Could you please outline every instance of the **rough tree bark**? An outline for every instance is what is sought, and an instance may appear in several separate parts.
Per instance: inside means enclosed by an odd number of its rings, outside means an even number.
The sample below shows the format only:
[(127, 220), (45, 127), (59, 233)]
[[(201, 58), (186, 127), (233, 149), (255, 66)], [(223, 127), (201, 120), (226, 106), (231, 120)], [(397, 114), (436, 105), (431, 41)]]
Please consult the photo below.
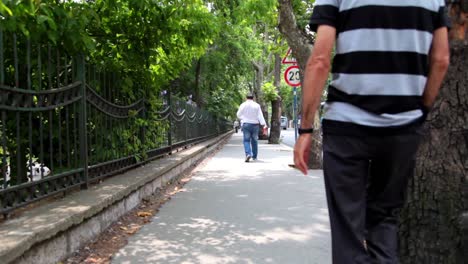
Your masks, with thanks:
[[(262, 89), (262, 85), (264, 78), (264, 67), (263, 63), (259, 62), (252, 62), (253, 65), (255, 69), (256, 79), (256, 81), (254, 87), (254, 92), (256, 100), (259, 104), (261, 108), (266, 122), (268, 122), (268, 110), (264, 97)], [(267, 140), (268, 136), (263, 134), (261, 129), (259, 135), (259, 139), (262, 140)]]
[[(255, 78), (254, 91), (257, 103), (260, 105), (263, 115), (269, 127), (268, 120), (268, 109), (266, 101), (265, 103), (264, 95), (262, 89), (263, 82), (265, 77), (265, 64), (260, 60), (258, 61), (252, 61), (253, 66), (255, 70)], [(264, 26), (263, 36), (264, 40), (268, 40), (269, 36), (268, 31), (265, 25)], [(259, 140), (268, 140), (268, 136), (263, 134), (260, 128), (259, 135)], [(258, 27), (254, 26), (254, 31), (256, 31)], [(265, 56), (265, 50), (263, 50), (263, 56)]]
[(468, 7), (468, 0), (464, 0), (466, 8), (463, 13), (461, 1), (451, 6), (450, 11), (453, 25), (451, 34), (451, 64), (437, 101), (429, 116), (425, 126), (425, 133), (417, 157), (417, 163), (414, 178), (410, 180), (407, 203), (401, 214), (400, 239), (400, 252), (402, 263), (414, 264), (425, 263), (432, 263), (455, 264), (466, 263), (468, 258), (467, 235), (467, 229), (468, 215), (462, 213), (467, 211), (468, 149), (468, 45), (466, 39), (466, 22)]
[(402, 213), (402, 221), (400, 231), (402, 262), (407, 263), (458, 263), (456, 253), (461, 245), (461, 229), (459, 221), (459, 217), (466, 206), (463, 200), (463, 184), (466, 183), (468, 166), (468, 70), (468, 47), (463, 45), (454, 45), (451, 49), (451, 65), (440, 95), (425, 125), (426, 131), (417, 158), (417, 164), (414, 178), (410, 181), (407, 206)]
[(449, 11), (449, 15), (452, 21), (452, 27), (450, 31), (450, 38), (454, 40), (464, 40), (466, 44), (466, 33), (468, 29), (468, 0), (454, 0), (450, 7)]
[[(272, 108), (271, 119), (270, 126), (271, 124), (269, 139), (269, 144), (279, 144), (281, 131), (280, 122), (282, 109), (281, 111), (281, 97), (278, 95), (271, 103)], [(279, 95), (279, 90), (281, 78), (281, 57), (279, 54), (275, 54), (274, 81), (274, 86), (277, 90)]]
[[(306, 35), (304, 29), (298, 28), (292, 5), (290, 0), (278, 0), (279, 6), (279, 30), (285, 37), (294, 57), (296, 58), (301, 74), (301, 79), (306, 66), (308, 58), (313, 48), (312, 42), (311, 38)], [(322, 168), (322, 158), (321, 133), (314, 133), (312, 143), (308, 166), (313, 169), (318, 169)], [(319, 112), (317, 111), (314, 122), (315, 129), (320, 129)]]
[(308, 58), (313, 48), (311, 38), (306, 35), (304, 29), (298, 28), (294, 12), (292, 5), (291, 0), (278, 0), (279, 6), (279, 30), (286, 38), (288, 44), (292, 51), (293, 56), (297, 59), (298, 65), (302, 72), (305, 68), (307, 63)]

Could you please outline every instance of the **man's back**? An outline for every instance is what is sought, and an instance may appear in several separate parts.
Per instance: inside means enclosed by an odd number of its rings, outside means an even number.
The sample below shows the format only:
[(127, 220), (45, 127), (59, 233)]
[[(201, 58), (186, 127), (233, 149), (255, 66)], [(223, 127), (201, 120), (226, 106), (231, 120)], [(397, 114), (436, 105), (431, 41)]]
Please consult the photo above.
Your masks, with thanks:
[(237, 113), (237, 117), (243, 122), (241, 123), (259, 124), (259, 123), (263, 125), (265, 124), (265, 119), (264, 121), (263, 115), (261, 111), (260, 105), (252, 100), (247, 100), (241, 104)]
[(422, 96), (427, 80), (429, 68), (428, 56), (432, 42), (434, 30), (447, 24), (445, 18), (442, 0), (388, 0), (384, 1), (366, 0), (317, 0), (311, 20), (312, 30), (322, 23), (334, 26), (337, 32), (336, 53), (332, 67), (333, 79), (329, 87), (323, 122), (325, 132), (338, 133), (361, 134), (368, 128), (392, 131), (387, 128), (402, 129), (416, 122), (423, 116), (422, 107)]
[(398, 214), (405, 202), (405, 191), (414, 171), (417, 151), (421, 136), (419, 132), (427, 111), (433, 104), (448, 66), (449, 61), (447, 23), (443, 9), (444, 0), (316, 0), (311, 21), (312, 30), (318, 29), (314, 49), (308, 61), (304, 76), (302, 105), (303, 121), (301, 125), (302, 133), (295, 144), (294, 157), (295, 165), (306, 175), (312, 136), (304, 132), (310, 130), (330, 68), (331, 55), (336, 42), (336, 53), (332, 66), (333, 80), (330, 86), (323, 121), (323, 165), (332, 237), (333, 263), (400, 263), (398, 259)]

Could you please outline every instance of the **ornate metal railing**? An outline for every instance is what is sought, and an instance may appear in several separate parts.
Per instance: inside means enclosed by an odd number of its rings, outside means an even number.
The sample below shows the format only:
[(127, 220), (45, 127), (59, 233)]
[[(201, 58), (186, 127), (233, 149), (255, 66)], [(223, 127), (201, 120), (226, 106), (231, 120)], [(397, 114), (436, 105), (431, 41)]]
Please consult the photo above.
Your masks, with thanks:
[(0, 213), (6, 215), (11, 211), (35, 201), (78, 187), (86, 188), (89, 184), (103, 178), (129, 169), (173, 151), (218, 135), (232, 129), (231, 124), (183, 101), (175, 98), (168, 92), (151, 102), (144, 99), (131, 101), (122, 91), (118, 74), (86, 64), (84, 58), (67, 54), (60, 48), (48, 44), (32, 43), (26, 39), (20, 39), (14, 34), (6, 34), (0, 30)]

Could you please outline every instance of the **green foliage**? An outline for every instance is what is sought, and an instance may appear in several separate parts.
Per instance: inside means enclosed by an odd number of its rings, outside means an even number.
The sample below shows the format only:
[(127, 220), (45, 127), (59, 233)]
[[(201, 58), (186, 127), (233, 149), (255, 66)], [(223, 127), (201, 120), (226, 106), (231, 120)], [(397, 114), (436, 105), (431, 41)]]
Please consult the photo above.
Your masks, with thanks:
[(216, 113), (217, 116), (222, 117), (227, 117), (233, 120), (237, 111), (237, 107), (242, 100), (242, 96), (237, 91), (231, 90), (218, 89), (212, 92), (210, 97), (208, 99), (207, 105), (206, 109), (212, 113)]
[(191, 62), (205, 54), (207, 48), (218, 33), (217, 19), (208, 9), (201, 0), (166, 0), (162, 1), (144, 0), (101, 0), (82, 2), (46, 0), (4, 0), (0, 6), (0, 14), (4, 18), (0, 26), (3, 31), (12, 32), (20, 32), (34, 42), (40, 41), (45, 39), (64, 48), (70, 54), (81, 52), (87, 55), (91, 62), (109, 71), (116, 71), (126, 76), (127, 84), (129, 79), (134, 83), (148, 90), (139, 94), (146, 94), (152, 91), (157, 90), (176, 78), (185, 70), (190, 67)]
[[(276, 11), (277, 0), (265, 0), (261, 1), (255, 0), (244, 0), (242, 4), (235, 14), (237, 17), (241, 18), (244, 25), (250, 26), (255, 24), (259, 22), (272, 25), (277, 23), (277, 9)], [(247, 16), (244, 14), (250, 14)]]
[[(88, 63), (94, 65), (97, 72), (114, 72), (120, 80), (112, 84), (113, 93), (119, 95), (113, 98), (115, 104), (126, 105), (145, 97), (148, 108), (146, 116), (149, 120), (158, 120), (156, 112), (162, 108), (161, 90), (168, 90), (184, 98), (190, 94), (196, 94), (200, 106), (221, 117), (234, 118), (238, 106), (243, 100), (242, 94), (251, 89), (255, 80), (252, 61), (260, 61), (271, 68), (272, 63), (267, 54), (284, 49), (275, 28), (277, 21), (276, 0), (259, 1), (255, 0), (214, 0), (207, 4), (201, 0), (105, 0), (83, 1), (29, 0), (4, 0), (0, 3), (1, 29), (5, 32), (16, 32), (36, 43), (48, 41), (70, 55), (85, 54)], [(96, 157), (96, 161), (129, 153), (141, 153), (165, 141), (161, 130), (169, 129), (166, 121), (147, 122), (145, 118), (136, 115), (131, 117), (128, 124), (112, 131), (107, 131), (102, 137), (105, 146), (111, 146), (117, 149), (104, 148)], [(265, 83), (265, 93), (270, 101), (277, 93), (270, 83)], [(100, 80), (87, 83), (101, 94), (104, 90), (104, 83)], [(136, 134), (143, 129), (153, 139), (149, 142), (141, 142)], [(99, 124), (105, 122), (98, 119), (89, 125), (90, 133), (99, 131)], [(33, 77), (34, 88), (43, 81), (43, 88), (47, 82)], [(15, 69), (5, 68), (11, 77)], [(13, 121), (10, 125), (13, 132), (15, 125)], [(52, 141), (60, 136), (53, 134)], [(32, 63), (38, 65), (34, 57)]]
[[(286, 116), (290, 119), (292, 119), (293, 111), (293, 104), (294, 100), (293, 89), (291, 86), (284, 84), (280, 86), (280, 95), (282, 99), (282, 107), (283, 113), (281, 114)], [(300, 86), (297, 91), (297, 92), (298, 97), (301, 93)], [(298, 102), (300, 101), (299, 99)]]
[(305, 28), (309, 22), (313, 7), (315, 3), (315, 0), (306, 1), (302, 0), (292, 0), (293, 10), (294, 8), (294, 13), (296, 17), (296, 22), (299, 28), (304, 29), (306, 29)]
[(271, 82), (267, 82), (266, 84), (265, 82), (262, 88), (262, 89), (264, 93), (265, 101), (270, 102), (278, 98), (279, 95), (277, 90), (275, 86)]
[[(51, 43), (53, 52), (57, 49), (68, 55), (86, 54), (87, 63), (94, 66), (86, 70), (88, 74), (110, 72), (118, 76), (117, 80), (111, 80), (98, 75), (96, 80), (88, 80), (88, 84), (102, 95), (108, 94), (110, 86), (112, 90), (112, 103), (119, 105), (128, 105), (144, 97), (148, 107), (145, 119), (134, 111), (123, 124), (98, 114), (88, 117), (88, 134), (95, 136), (90, 139), (91, 164), (135, 154), (138, 159), (144, 159), (146, 151), (161, 146), (167, 141), (166, 136), (169, 125), (167, 121), (158, 121), (159, 117), (156, 111), (161, 110), (162, 102), (160, 91), (166, 88), (169, 82), (191, 67), (191, 62), (201, 57), (219, 33), (218, 19), (211, 13), (201, 0), (98, 0), (94, 1), (18, 0), (3, 0), (0, 5), (1, 22), (0, 27), (10, 44), (14, 32), (18, 37), (17, 44), (20, 70), (26, 68), (25, 38), (31, 40), (33, 57), (31, 62), (33, 79), (33, 89), (37, 89), (42, 83), (42, 89), (51, 89), (47, 80), (48, 64), (47, 43)], [(5, 80), (12, 86), (16, 86), (14, 76), (18, 70), (13, 67), (12, 45), (5, 45), (4, 53), (9, 55), (5, 65)], [(19, 144), (24, 152), (28, 147), (28, 129), (21, 129), (20, 140), (9, 141), (7, 148), (13, 151)], [(7, 116), (7, 139), (15, 139), (16, 118)], [(58, 129), (54, 129), (45, 141), (49, 142), (66, 141), (66, 136), (57, 134)], [(42, 42), (42, 74), (38, 74), (37, 52), (41, 52), (36, 46)], [(63, 77), (64, 73), (57, 65), (55, 53), (52, 53), (53, 72)], [(59, 115), (63, 115), (63, 111), (57, 110), (51, 113), (56, 127)], [(26, 74), (20, 73), (19, 87), (25, 88)], [(20, 119), (21, 127), (28, 127), (28, 122), (23, 114)], [(33, 120), (42, 120), (47, 128), (47, 118), (33, 116)], [(149, 140), (142, 142), (140, 133), (144, 131)], [(33, 130), (32, 138), (39, 138), (39, 130)], [(57, 149), (53, 149), (50, 153), (57, 153)], [(57, 148), (54, 142), (53, 148)]]
[(89, 31), (97, 40), (97, 50), (92, 56), (92, 60), (97, 64), (102, 64), (133, 77), (133, 81), (138, 80), (138, 86), (148, 90), (144, 94), (153, 93), (158, 91), (190, 66), (192, 60), (202, 56), (216, 32), (213, 25), (216, 20), (200, 0), (183, 1), (171, 1), (167, 0), (155, 2), (151, 0), (97, 0), (93, 7), (100, 18), (100, 23), (93, 24)]
[(93, 16), (92, 11), (87, 4), (83, 4), (71, 2), (57, 3), (57, 1), (49, 0), (36, 1), (30, 0), (19, 1), (17, 0), (4, 0), (0, 6), (0, 13), (3, 18), (0, 28), (4, 31), (9, 32), (20, 32), (34, 42), (46, 39), (55, 44), (59, 44), (70, 53), (83, 52), (89, 51), (94, 49), (94, 44), (93, 40), (86, 31), (86, 27), (90, 23)]
[(243, 100), (242, 94), (253, 88), (255, 80), (255, 70), (252, 62), (259, 62), (272, 65), (268, 53), (276, 50), (280, 42), (276, 41), (275, 26), (277, 22), (276, 0), (258, 1), (254, 0), (236, 1), (214, 0), (209, 2), (211, 12), (216, 18), (216, 24), (218, 35), (213, 39), (213, 43), (201, 59), (193, 61), (191, 70), (182, 74), (175, 84), (176, 88), (181, 95), (198, 94), (199, 96), (197, 103), (211, 111), (231, 119), (235, 118), (235, 113), (239, 105)]

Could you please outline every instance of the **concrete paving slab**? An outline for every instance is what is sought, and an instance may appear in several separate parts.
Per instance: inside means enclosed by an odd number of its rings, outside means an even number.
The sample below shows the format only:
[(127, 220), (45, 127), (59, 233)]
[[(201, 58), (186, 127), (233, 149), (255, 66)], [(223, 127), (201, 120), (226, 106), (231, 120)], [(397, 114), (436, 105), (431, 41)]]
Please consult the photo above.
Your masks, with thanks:
[(130, 238), (129, 243), (114, 256), (112, 263), (129, 264), (133, 263), (222, 264), (326, 264), (331, 263), (331, 247), (329, 223), (322, 172), (318, 170), (309, 171), (309, 176), (304, 176), (288, 166), (292, 161), (292, 149), (284, 145), (269, 145), (264, 141), (260, 141), (258, 161), (245, 163), (242, 144), (242, 133), (233, 135), (226, 145), (203, 167), (196, 171), (191, 181), (185, 186), (185, 190), (176, 194), (172, 199), (165, 204), (151, 222)]

